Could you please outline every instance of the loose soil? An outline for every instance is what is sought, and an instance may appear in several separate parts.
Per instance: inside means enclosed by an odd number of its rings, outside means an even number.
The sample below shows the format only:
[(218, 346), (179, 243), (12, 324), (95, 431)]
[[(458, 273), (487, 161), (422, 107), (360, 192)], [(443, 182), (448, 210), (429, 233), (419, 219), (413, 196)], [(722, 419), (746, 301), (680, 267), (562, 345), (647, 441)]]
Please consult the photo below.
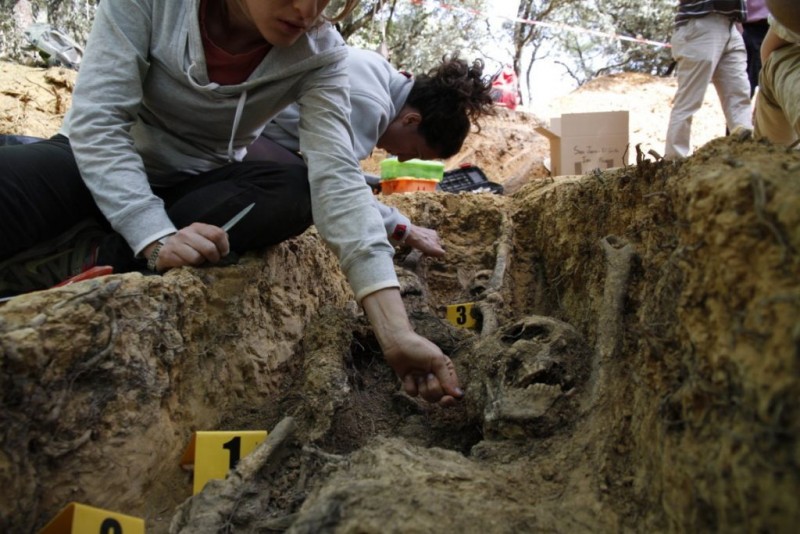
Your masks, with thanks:
[[(452, 355), (467, 395), (457, 407), (443, 410), (402, 394), (332, 256), (313, 229), (289, 242), (244, 257), (237, 266), (175, 270), (163, 276), (117, 275), (20, 297), (0, 306), (0, 484), (0, 531), (34, 532), (72, 500), (145, 518), (149, 532), (424, 532), (443, 529), (469, 532), (792, 531), (800, 518), (796, 501), (800, 479), (800, 154), (785, 148), (738, 138), (717, 138), (725, 128), (713, 91), (694, 124), (695, 155), (673, 164), (646, 153), (661, 150), (675, 81), (634, 74), (598, 79), (552, 104), (552, 114), (627, 108), (631, 114), (631, 146), (641, 144), (641, 156), (626, 167), (582, 176), (549, 177), (544, 163), (550, 148), (534, 130), (545, 118), (500, 109), (446, 166), (472, 162), (506, 188), (506, 195), (425, 193), (385, 197), (420, 225), (437, 229), (448, 252), (444, 259), (421, 258), (401, 247), (395, 258), (402, 293), (415, 328)], [(44, 136), (56, 131), (68, 102), (75, 73), (0, 65), (0, 132)], [(178, 460), (193, 430), (269, 429), (269, 438), (224, 480), (211, 482), (196, 497)], [(478, 328), (461, 330), (444, 320), (447, 305), (473, 302)], [(373, 172), (383, 155), (377, 151), (363, 166)]]

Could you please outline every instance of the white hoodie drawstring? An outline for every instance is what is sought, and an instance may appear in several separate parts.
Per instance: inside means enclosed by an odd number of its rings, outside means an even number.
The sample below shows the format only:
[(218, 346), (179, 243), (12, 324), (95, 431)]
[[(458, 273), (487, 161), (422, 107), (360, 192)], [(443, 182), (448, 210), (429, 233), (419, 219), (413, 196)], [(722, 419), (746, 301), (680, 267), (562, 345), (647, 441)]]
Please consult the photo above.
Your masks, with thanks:
[[(247, 92), (246, 90), (241, 93), (238, 101), (228, 145), (227, 151), (228, 161), (233, 163), (235, 160), (234, 141), (247, 99)], [(196, 65), (193, 61), (186, 71), (186, 77), (191, 86), (199, 90), (203, 90), (212, 91), (217, 89), (221, 86), (214, 82), (207, 84), (201, 84), (196, 81), (190, 73)]]
[(236, 135), (247, 97), (247, 92), (246, 90), (241, 93), (238, 102), (228, 146), (228, 158), (229, 162), (234, 162), (234, 149), (233, 145), (235, 136)]

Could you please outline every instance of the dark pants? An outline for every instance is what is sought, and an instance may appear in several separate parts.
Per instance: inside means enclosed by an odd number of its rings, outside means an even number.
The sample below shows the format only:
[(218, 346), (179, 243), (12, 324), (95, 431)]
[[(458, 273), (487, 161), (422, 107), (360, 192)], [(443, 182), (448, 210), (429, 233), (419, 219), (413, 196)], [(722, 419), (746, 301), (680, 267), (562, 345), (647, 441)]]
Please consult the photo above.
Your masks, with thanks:
[(746, 49), (747, 55), (747, 72), (751, 90), (750, 95), (752, 97), (758, 84), (758, 80), (762, 65), (761, 62), (760, 49), (769, 27), (768, 20), (759, 20), (757, 21), (743, 23), (743, 30), (742, 34)]
[[(98, 264), (113, 265), (117, 273), (141, 268), (141, 260), (135, 260), (132, 251), (121, 237), (110, 229), (79, 174), (68, 140), (61, 135), (33, 144), (0, 147), (0, 261), (61, 233), (84, 219), (93, 218), (109, 228), (109, 236), (101, 244)], [(253, 201), (257, 205), (229, 233), (232, 251), (239, 253), (275, 244), (301, 233), (312, 224), (309, 187), (305, 165), (280, 164), (266, 161), (251, 161), (230, 164), (198, 175), (187, 175), (176, 187), (154, 188), (154, 192), (164, 200), (168, 215), (178, 229), (196, 221), (220, 226)]]

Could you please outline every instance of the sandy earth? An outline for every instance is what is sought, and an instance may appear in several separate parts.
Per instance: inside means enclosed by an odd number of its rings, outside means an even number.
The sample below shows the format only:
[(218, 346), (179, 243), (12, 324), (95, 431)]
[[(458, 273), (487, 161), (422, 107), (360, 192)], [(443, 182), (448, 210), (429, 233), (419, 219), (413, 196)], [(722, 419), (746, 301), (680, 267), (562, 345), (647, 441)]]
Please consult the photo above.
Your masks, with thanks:
[[(547, 175), (548, 171), (541, 165), (549, 155), (549, 142), (534, 130), (535, 126), (547, 124), (551, 117), (566, 113), (628, 110), (630, 114), (630, 145), (642, 144), (644, 152), (651, 148), (662, 154), (672, 98), (676, 87), (675, 80), (636, 74), (621, 74), (594, 80), (576, 91), (549, 103), (543, 116), (535, 116), (524, 111), (514, 112), (499, 108), (496, 117), (486, 119), (481, 130), (471, 135), (460, 153), (446, 161), (446, 170), (467, 163), (478, 165), (492, 181), (504, 183), (514, 191), (528, 179)], [(74, 71), (62, 68), (38, 69), (0, 62), (0, 132), (45, 137), (56, 132), (69, 105), (76, 75)], [(724, 121), (714, 88), (710, 86), (705, 103), (694, 119), (693, 142), (696, 148), (724, 134)], [(379, 163), (387, 155), (379, 149), (363, 164), (366, 171), (379, 174)]]
[[(419, 224), (437, 229), (449, 253), (443, 259), (419, 258), (402, 247), (395, 256), (401, 291), (414, 327), (452, 356), (468, 396), (456, 407), (445, 411), (402, 394), (331, 255), (313, 230), (287, 243), (247, 256), (234, 267), (179, 269), (162, 276), (118, 275), (20, 297), (0, 307), (0, 486), (0, 531), (34, 532), (71, 499), (144, 517), (150, 532), (576, 532), (791, 532), (800, 518), (795, 496), (800, 492), (800, 257), (800, 153), (750, 140), (715, 138), (724, 127), (712, 90), (694, 125), (698, 154), (679, 164), (647, 158), (638, 165), (584, 176), (549, 178), (543, 164), (549, 145), (533, 130), (543, 119), (524, 113), (499, 112), (448, 166), (470, 161), (506, 187), (506, 195), (413, 194), (386, 197)], [(631, 113), (631, 141), (661, 152), (674, 82), (634, 74), (597, 80), (555, 102), (552, 113), (626, 109)], [(0, 132), (47, 136), (56, 130), (69, 99), (73, 72), (0, 66)], [(177, 461), (194, 429), (270, 429), (270, 437), (225, 480), (212, 482), (196, 497)], [(447, 304), (474, 303), (477, 330), (458, 329), (443, 320)], [(376, 153), (364, 166), (372, 170), (382, 155)]]

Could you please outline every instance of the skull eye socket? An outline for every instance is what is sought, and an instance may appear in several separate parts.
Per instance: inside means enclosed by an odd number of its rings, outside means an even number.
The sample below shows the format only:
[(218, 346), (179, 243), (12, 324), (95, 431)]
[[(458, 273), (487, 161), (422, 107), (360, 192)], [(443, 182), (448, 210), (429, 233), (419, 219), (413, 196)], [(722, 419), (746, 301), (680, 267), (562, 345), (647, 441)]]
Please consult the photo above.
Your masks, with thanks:
[(511, 344), (521, 339), (530, 340), (547, 338), (551, 333), (550, 329), (544, 325), (534, 324), (527, 324), (524, 323), (515, 325), (507, 330), (501, 338), (503, 342)]

